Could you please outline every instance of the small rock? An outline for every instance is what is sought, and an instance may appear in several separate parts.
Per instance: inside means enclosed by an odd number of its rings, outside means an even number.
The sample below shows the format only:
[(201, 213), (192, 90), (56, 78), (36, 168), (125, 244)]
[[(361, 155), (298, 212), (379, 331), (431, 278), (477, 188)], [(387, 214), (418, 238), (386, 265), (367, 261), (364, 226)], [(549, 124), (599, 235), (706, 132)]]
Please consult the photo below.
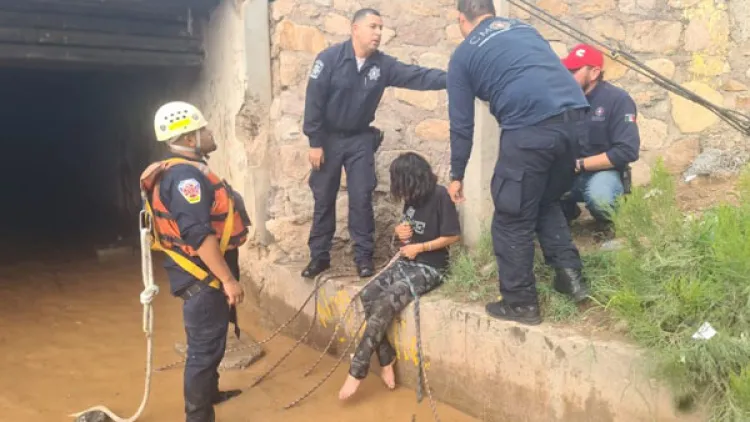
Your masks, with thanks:
[(749, 88), (746, 85), (736, 80), (732, 79), (730, 79), (722, 85), (721, 89), (725, 91), (734, 92), (745, 91)]
[(110, 417), (103, 412), (98, 410), (85, 413), (76, 418), (75, 422), (114, 422)]
[(664, 164), (666, 169), (672, 174), (678, 174), (684, 172), (693, 162), (700, 152), (700, 141), (696, 138), (688, 138), (686, 139), (678, 140), (668, 147), (664, 154)]
[(325, 19), (324, 25), (325, 31), (332, 34), (341, 35), (348, 35), (351, 31), (351, 24), (350, 20), (341, 15), (335, 14), (329, 14)]
[(557, 0), (539, 0), (536, 5), (538, 7), (544, 10), (550, 14), (554, 16), (561, 17), (567, 15), (569, 11), (569, 5), (564, 2)]
[(395, 95), (396, 99), (426, 110), (436, 110), (438, 103), (438, 95), (436, 91), (418, 91), (403, 89), (395, 89)]
[(627, 31), (626, 44), (636, 52), (670, 53), (679, 48), (682, 31), (682, 24), (678, 21), (668, 21), (642, 20), (635, 23), (628, 27)]
[[(683, 97), (670, 92), (669, 94), (672, 103), (671, 112), (673, 118), (680, 131), (684, 133), (693, 133), (700, 132), (716, 123), (719, 117), (711, 111)], [(704, 98), (715, 105), (722, 105), (724, 101), (723, 96), (718, 92), (709, 86), (701, 82), (693, 81), (681, 85), (686, 89)]]
[(574, 6), (576, 14), (577, 15), (584, 18), (588, 18), (600, 15), (605, 13), (614, 11), (616, 7), (616, 3), (615, 0), (581, 0)]
[[(674, 62), (668, 59), (664, 58), (655, 59), (646, 61), (645, 65), (666, 78), (671, 79), (674, 75), (676, 70), (676, 66)], [(651, 82), (651, 79), (646, 76), (639, 74), (637, 79), (642, 82)]]
[(450, 124), (447, 120), (433, 119), (428, 119), (421, 122), (416, 126), (415, 131), (416, 135), (421, 139), (428, 141), (441, 142), (447, 142), (449, 139)]
[(646, 151), (658, 150), (658, 149), (662, 148), (667, 140), (667, 136), (668, 128), (667, 124), (656, 119), (650, 119), (641, 117), (638, 121), (639, 130), (641, 141), (641, 150)]

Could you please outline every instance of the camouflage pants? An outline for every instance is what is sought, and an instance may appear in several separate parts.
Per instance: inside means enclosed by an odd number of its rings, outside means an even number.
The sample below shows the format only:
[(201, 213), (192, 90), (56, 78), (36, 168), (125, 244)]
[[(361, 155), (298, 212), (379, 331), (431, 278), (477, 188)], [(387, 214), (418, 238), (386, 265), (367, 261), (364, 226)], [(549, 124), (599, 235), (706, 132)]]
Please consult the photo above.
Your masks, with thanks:
[(366, 320), (366, 329), (352, 359), (349, 374), (358, 379), (363, 379), (368, 373), (372, 354), (376, 353), (381, 366), (386, 366), (393, 363), (396, 358), (396, 352), (386, 336), (387, 331), (395, 316), (405, 308), (413, 299), (406, 277), (410, 280), (415, 290), (416, 294), (420, 296), (433, 290), (442, 283), (442, 276), (439, 271), (432, 267), (411, 261), (399, 260), (391, 267), (364, 289), (360, 297), (365, 311)]

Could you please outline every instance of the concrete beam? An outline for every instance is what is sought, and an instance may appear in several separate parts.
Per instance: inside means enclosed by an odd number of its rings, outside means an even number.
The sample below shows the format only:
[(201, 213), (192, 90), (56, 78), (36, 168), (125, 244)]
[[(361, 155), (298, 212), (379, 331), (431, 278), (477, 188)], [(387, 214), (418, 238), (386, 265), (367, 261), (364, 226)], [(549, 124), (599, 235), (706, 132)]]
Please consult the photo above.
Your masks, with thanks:
[(490, 113), (486, 103), (475, 100), (475, 123), (472, 153), (466, 169), (464, 181), (464, 192), (465, 200), (460, 209), (463, 242), (470, 247), (475, 247), (480, 239), (482, 230), (493, 214), (494, 206), (490, 190), (490, 185), (499, 150), (499, 140), (500, 130), (496, 120)]
[[(478, 100), (475, 103), (475, 126), (472, 153), (465, 172), (464, 189), (465, 201), (460, 208), (463, 243), (470, 247), (475, 247), (478, 243), (483, 229), (488, 226), (494, 211), (494, 206), (490, 190), (490, 184), (499, 152), (499, 144), (500, 130), (496, 119), (490, 114), (488, 105)], [(508, 11), (509, 4), (504, 0), (495, 0), (494, 5), (498, 16), (508, 16)]]
[(267, 158), (270, 129), (270, 108), (273, 98), (272, 88), (270, 27), (269, 22), (270, 17), (269, 2), (265, 0), (250, 0), (243, 3), (243, 17), (245, 29), (245, 51), (247, 84), (246, 88), (247, 92), (246, 99), (252, 99), (254, 104), (252, 108), (258, 123), (258, 132), (252, 142), (260, 147), (254, 149), (254, 157), (248, 157), (253, 166), (248, 168), (248, 173), (245, 179), (245, 191), (249, 193), (249, 210), (253, 224), (254, 239), (262, 245), (267, 245), (270, 237), (266, 229), (267, 211), (267, 198), (270, 187), (269, 171)]

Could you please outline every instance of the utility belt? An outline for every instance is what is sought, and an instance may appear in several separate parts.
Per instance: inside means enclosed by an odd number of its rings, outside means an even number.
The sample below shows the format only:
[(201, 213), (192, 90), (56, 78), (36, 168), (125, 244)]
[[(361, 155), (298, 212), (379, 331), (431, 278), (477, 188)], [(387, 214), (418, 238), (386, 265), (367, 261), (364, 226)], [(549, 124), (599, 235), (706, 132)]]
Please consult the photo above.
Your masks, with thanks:
[(177, 296), (186, 301), (192, 297), (196, 295), (203, 290), (207, 288), (212, 288), (217, 290), (221, 290), (221, 283), (215, 278), (208, 282), (202, 280), (198, 281), (194, 281), (187, 287), (182, 289), (176, 293), (176, 297)]
[(585, 108), (568, 109), (558, 114), (541, 121), (536, 125), (544, 125), (551, 124), (572, 122), (584, 120), (586, 118), (588, 107), (583, 107)]

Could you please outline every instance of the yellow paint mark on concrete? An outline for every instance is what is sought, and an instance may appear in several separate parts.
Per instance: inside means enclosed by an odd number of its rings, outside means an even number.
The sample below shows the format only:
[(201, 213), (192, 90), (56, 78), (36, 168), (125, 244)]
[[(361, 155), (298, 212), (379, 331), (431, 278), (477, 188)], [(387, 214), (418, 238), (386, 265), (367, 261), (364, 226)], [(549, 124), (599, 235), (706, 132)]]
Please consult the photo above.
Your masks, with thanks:
[(709, 34), (710, 46), (699, 51), (693, 52), (690, 68), (692, 79), (715, 85), (711, 78), (723, 74), (727, 65), (726, 59), (729, 49), (730, 37), (726, 11), (728, 7), (724, 4), (718, 4), (713, 0), (703, 0), (692, 7), (685, 9), (684, 18), (689, 21), (701, 21), (706, 23), (706, 28)]

